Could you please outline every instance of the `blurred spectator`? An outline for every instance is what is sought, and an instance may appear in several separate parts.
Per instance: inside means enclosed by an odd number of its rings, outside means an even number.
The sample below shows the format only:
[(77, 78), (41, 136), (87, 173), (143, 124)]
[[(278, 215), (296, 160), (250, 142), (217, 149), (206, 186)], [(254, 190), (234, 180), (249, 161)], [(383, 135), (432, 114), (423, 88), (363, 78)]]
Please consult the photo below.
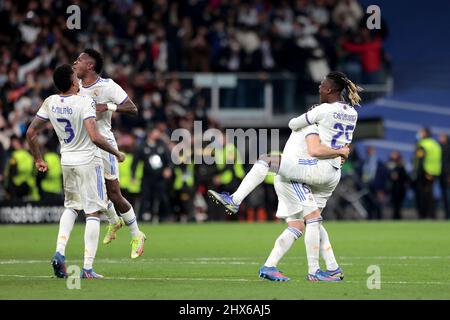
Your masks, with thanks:
[(45, 173), (41, 172), (37, 172), (36, 183), (37, 187), (39, 191), (40, 199), (45, 202), (55, 204), (62, 203), (63, 199), (62, 192), (63, 192), (62, 183), (62, 171), (59, 154), (54, 151), (50, 150), (46, 147), (43, 151), (43, 157), (44, 161), (48, 164), (48, 169)]
[(195, 195), (194, 174), (194, 164), (187, 161), (187, 157), (183, 157), (180, 164), (174, 167), (174, 175), (172, 192), (173, 208), (178, 217), (178, 221), (182, 222), (186, 222), (194, 218), (194, 199)]
[(382, 62), (382, 41), (381, 37), (372, 35), (366, 27), (362, 27), (359, 32), (359, 41), (355, 42), (347, 39), (342, 42), (342, 47), (347, 51), (359, 55), (362, 67), (362, 83), (373, 84), (378, 84), (383, 83)]
[(389, 172), (388, 188), (387, 190), (390, 195), (390, 200), (393, 210), (393, 219), (397, 220), (402, 218), (401, 211), (406, 195), (408, 185), (409, 181), (409, 177), (404, 166), (403, 160), (401, 155), (399, 151), (394, 150), (390, 154), (388, 162), (387, 161), (386, 166)]
[(416, 207), (418, 212), (419, 218), (436, 218), (436, 210), (435, 201), (433, 193), (434, 184), (438, 179), (441, 174), (442, 166), (442, 149), (438, 142), (431, 137), (431, 131), (427, 128), (421, 128), (418, 133), (418, 141), (416, 145), (416, 149), (414, 161), (415, 190), (416, 198)]
[(439, 179), (440, 184), (441, 192), (445, 214), (446, 219), (450, 219), (450, 210), (449, 206), (450, 198), (450, 189), (449, 191), (450, 185), (450, 143), (448, 135), (442, 133), (439, 135), (438, 140), (442, 150), (442, 170)]
[(141, 189), (143, 170), (144, 165), (142, 161), (138, 161), (134, 174), (134, 178), (133, 179), (132, 165), (134, 161), (134, 153), (136, 146), (136, 140), (134, 136), (130, 135), (122, 135), (118, 140), (118, 144), (119, 148), (126, 156), (125, 161), (119, 164), (119, 171), (120, 183), (121, 191), (123, 195), (132, 205), (134, 208), (139, 196)]
[(232, 142), (228, 141), (224, 134), (221, 142), (220, 140), (220, 148), (216, 151), (215, 158), (217, 170), (217, 174), (213, 177), (213, 181), (216, 187), (222, 192), (232, 192), (237, 189), (241, 180), (245, 177), (245, 172), (239, 151), (236, 147)]
[(25, 142), (24, 138), (19, 138), (14, 135), (11, 139), (10, 153), (10, 157), (6, 167), (4, 176), (5, 188), (7, 195), (7, 199), (14, 201), (22, 201), (39, 200), (39, 194), (36, 185), (35, 169), (33, 157), (25, 147)]
[(385, 197), (387, 176), (387, 171), (385, 166), (378, 158), (376, 154), (376, 148), (369, 146), (366, 150), (366, 158), (362, 161), (362, 165), (360, 171), (361, 180), (364, 187), (368, 189), (368, 193), (364, 196), (363, 200), (368, 214), (368, 219), (383, 219), (383, 206), (385, 201)]
[[(154, 221), (165, 221), (169, 212), (168, 184), (172, 174), (170, 153), (165, 143), (160, 140), (162, 133), (158, 127), (154, 127), (148, 130), (146, 141), (141, 144), (135, 152), (131, 168), (132, 176), (132, 182), (136, 176), (136, 172), (139, 161), (143, 161), (144, 165), (141, 187), (140, 200), (139, 216), (141, 220), (150, 220), (148, 214), (152, 215)], [(154, 210), (157, 205), (156, 213)]]
[(332, 13), (332, 17), (334, 24), (339, 26), (343, 32), (353, 31), (357, 31), (359, 24), (364, 15), (364, 13), (359, 3), (355, 0), (338, 0), (338, 2), (334, 9)]

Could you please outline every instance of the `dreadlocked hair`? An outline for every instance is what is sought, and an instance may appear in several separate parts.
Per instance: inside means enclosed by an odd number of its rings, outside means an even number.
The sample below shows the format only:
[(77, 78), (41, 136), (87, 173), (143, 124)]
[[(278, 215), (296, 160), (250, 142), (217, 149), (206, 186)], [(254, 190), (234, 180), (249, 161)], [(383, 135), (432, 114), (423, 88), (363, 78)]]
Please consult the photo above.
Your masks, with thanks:
[(336, 90), (340, 91), (345, 101), (349, 102), (353, 106), (359, 105), (361, 98), (359, 95), (359, 92), (363, 91), (363, 88), (355, 84), (349, 79), (347, 77), (344, 73), (340, 72), (331, 72), (327, 75), (327, 79), (331, 80), (336, 86)]

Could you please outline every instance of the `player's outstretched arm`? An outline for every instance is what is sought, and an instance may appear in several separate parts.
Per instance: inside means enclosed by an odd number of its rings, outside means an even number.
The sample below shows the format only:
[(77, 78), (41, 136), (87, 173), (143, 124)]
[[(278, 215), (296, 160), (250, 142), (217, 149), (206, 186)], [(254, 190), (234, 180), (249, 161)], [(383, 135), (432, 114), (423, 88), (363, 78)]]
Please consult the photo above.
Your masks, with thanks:
[(324, 159), (340, 157), (347, 159), (350, 151), (349, 147), (345, 146), (339, 149), (333, 149), (325, 145), (321, 144), (320, 140), (320, 136), (316, 134), (311, 134), (306, 137), (308, 152), (310, 156)]
[(93, 143), (100, 148), (116, 156), (119, 162), (123, 162), (125, 159), (125, 155), (118, 150), (111, 146), (103, 136), (99, 132), (97, 127), (95, 118), (89, 118), (84, 120), (84, 124)]
[(40, 147), (38, 141), (38, 135), (40, 130), (45, 126), (47, 121), (39, 118), (35, 117), (29, 126), (26, 133), (26, 138), (30, 148), (35, 164), (36, 168), (41, 172), (45, 172), (48, 170), (48, 166), (43, 159), (40, 151)]
[(117, 105), (112, 103), (102, 104), (97, 104), (96, 107), (96, 111), (101, 113), (109, 110), (110, 111), (117, 112), (129, 115), (136, 116), (138, 115), (138, 110), (136, 106), (131, 99), (128, 98), (126, 101), (121, 104)]
[(317, 123), (324, 118), (327, 113), (327, 104), (320, 104), (322, 105), (315, 106), (311, 108), (305, 113), (298, 117), (291, 119), (288, 125), (291, 130), (296, 131), (300, 130), (314, 123)]

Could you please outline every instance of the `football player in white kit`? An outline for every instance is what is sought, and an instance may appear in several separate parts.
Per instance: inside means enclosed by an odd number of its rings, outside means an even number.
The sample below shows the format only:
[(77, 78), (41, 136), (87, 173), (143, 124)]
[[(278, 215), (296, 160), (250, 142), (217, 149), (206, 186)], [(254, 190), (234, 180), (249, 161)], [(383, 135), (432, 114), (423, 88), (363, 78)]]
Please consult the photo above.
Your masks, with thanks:
[(115, 157), (121, 163), (126, 157), (107, 142), (97, 129), (95, 103), (90, 97), (78, 95), (79, 87), (78, 80), (70, 65), (66, 64), (55, 69), (53, 76), (55, 86), (62, 93), (46, 98), (29, 127), (26, 134), (35, 163), (36, 167), (40, 172), (48, 171), (48, 166), (43, 159), (39, 148), (38, 137), (39, 131), (50, 121), (59, 139), (61, 146), (61, 160), (65, 198), (65, 209), (60, 221), (56, 252), (52, 260), (52, 265), (56, 276), (60, 278), (67, 277), (65, 262), (65, 248), (79, 210), (83, 210), (86, 216), (84, 264), (81, 278), (104, 278), (93, 271), (93, 263), (97, 250), (100, 227), (99, 213), (106, 211), (107, 206), (104, 183), (103, 170), (103, 165), (98, 147)]
[[(334, 281), (343, 277), (342, 270), (334, 263), (327, 263), (328, 271), (321, 271), (318, 263), (321, 235), (329, 241), (325, 230), (321, 224), (322, 219), (320, 213), (339, 181), (341, 160), (338, 156), (346, 158), (349, 151), (347, 146), (352, 140), (352, 134), (355, 128), (358, 114), (354, 108), (361, 101), (358, 93), (361, 89), (340, 72), (331, 72), (321, 83), (319, 90), (321, 104), (289, 122), (289, 127), (293, 130), (281, 156), (262, 156), (246, 176), (237, 190), (233, 195), (208, 191), (209, 195), (226, 207), (228, 212), (237, 213), (239, 205), (246, 196), (264, 180), (269, 170), (279, 174), (275, 181), (275, 186), (280, 201), (277, 216), (286, 218), (294, 214), (290, 208), (295, 206), (288, 205), (289, 193), (298, 197), (297, 202), (305, 202), (308, 198), (312, 198), (312, 205), (301, 205), (300, 219), (296, 219), (294, 222), (287, 220), (289, 227), (277, 240), (274, 250), (278, 252), (279, 260), (284, 253), (277, 249), (277, 245), (289, 243), (286, 250), (292, 245), (293, 241), (302, 235), (303, 218), (309, 226), (305, 235), (309, 269), (307, 277), (309, 281)], [(274, 266), (266, 266), (260, 269), (260, 276), (273, 280), (285, 281), (289, 279), (283, 276)], [(308, 153), (303, 151), (301, 139), (306, 139)], [(329, 266), (337, 266), (332, 271)], [(290, 234), (291, 241), (286, 241)], [(332, 251), (330, 244), (327, 251)], [(350, 104), (341, 99), (346, 99)]]
[[(137, 108), (122, 88), (111, 79), (101, 78), (100, 75), (103, 65), (103, 60), (101, 54), (93, 49), (86, 49), (81, 53), (73, 64), (73, 68), (80, 80), (80, 93), (92, 97), (96, 103), (98, 115), (97, 122), (101, 133), (106, 136), (109, 143), (117, 149), (117, 144), (113, 133), (111, 130), (111, 119), (113, 111), (133, 115), (137, 115)], [(116, 233), (124, 224), (129, 227), (132, 239), (131, 244), (132, 248), (131, 253), (131, 258), (134, 259), (142, 255), (146, 238), (145, 234), (139, 230), (134, 210), (130, 203), (125, 199), (121, 193), (119, 181), (119, 170), (117, 161), (108, 153), (102, 151), (102, 156), (104, 168), (104, 174), (106, 182), (107, 195), (109, 199), (108, 205), (107, 216), (109, 223), (103, 242), (106, 245), (116, 238)], [(120, 213), (120, 218), (116, 213), (116, 209)]]

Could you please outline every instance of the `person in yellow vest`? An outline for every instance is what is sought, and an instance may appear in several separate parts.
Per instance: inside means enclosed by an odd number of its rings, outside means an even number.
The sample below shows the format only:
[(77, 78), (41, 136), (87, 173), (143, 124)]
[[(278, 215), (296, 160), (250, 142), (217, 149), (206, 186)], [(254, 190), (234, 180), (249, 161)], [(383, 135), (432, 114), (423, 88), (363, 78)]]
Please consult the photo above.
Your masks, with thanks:
[(62, 191), (62, 170), (60, 162), (60, 155), (53, 151), (45, 150), (43, 157), (45, 162), (48, 164), (48, 169), (45, 173), (41, 172), (37, 173), (36, 183), (38, 188), (40, 197), (42, 201), (53, 203), (58, 203), (62, 204), (63, 200)]
[(134, 149), (135, 139), (132, 140), (131, 145), (127, 144), (123, 144), (119, 146), (120, 150), (126, 155), (125, 161), (119, 164), (119, 169), (120, 183), (121, 191), (125, 198), (129, 200), (133, 207), (134, 207), (140, 195), (141, 189), (141, 184), (143, 173), (143, 161), (138, 161), (137, 165), (134, 180), (132, 177), (132, 164), (134, 160)]
[(181, 222), (186, 222), (190, 219), (194, 217), (194, 198), (195, 194), (194, 177), (194, 164), (186, 161), (190, 157), (183, 157), (183, 155), (180, 159), (180, 164), (174, 167), (173, 194), (172, 198), (174, 202), (173, 207), (178, 216), (178, 220)]
[(434, 183), (438, 178), (441, 173), (442, 166), (441, 162), (442, 156), (442, 152), (441, 147), (438, 142), (431, 137), (431, 131), (427, 128), (423, 128), (419, 130), (417, 137), (418, 141), (416, 147), (414, 162), (415, 183), (416, 201), (416, 207), (418, 212), (419, 218), (436, 218), (436, 210), (435, 201), (433, 195), (433, 189)]
[(214, 178), (214, 183), (220, 188), (221, 192), (231, 192), (236, 189), (239, 185), (240, 181), (244, 178), (245, 172), (239, 151), (233, 143), (229, 142), (224, 139), (225, 142), (222, 148), (218, 148), (215, 154), (215, 158), (217, 170), (217, 174)]
[(7, 199), (14, 201), (39, 201), (39, 194), (36, 185), (36, 174), (33, 157), (27, 149), (26, 150), (24, 140), (14, 135), (11, 139), (10, 157), (5, 169), (5, 190), (7, 194)]

